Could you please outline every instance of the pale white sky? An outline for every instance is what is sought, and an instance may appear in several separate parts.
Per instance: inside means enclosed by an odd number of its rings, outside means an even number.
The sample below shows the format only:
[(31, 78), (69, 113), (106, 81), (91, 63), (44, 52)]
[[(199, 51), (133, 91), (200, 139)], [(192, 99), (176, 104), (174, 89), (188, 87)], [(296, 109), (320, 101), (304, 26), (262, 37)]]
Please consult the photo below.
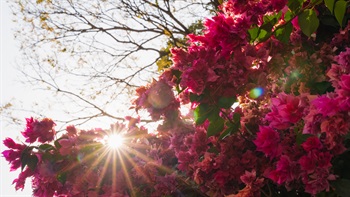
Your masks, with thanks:
[[(15, 68), (15, 63), (18, 58), (19, 43), (15, 42), (12, 29), (17, 25), (12, 21), (12, 15), (8, 5), (4, 0), (1, 0), (0, 3), (1, 10), (0, 21), (1, 25), (0, 26), (0, 65), (0, 93), (1, 97), (0, 104), (1, 105), (10, 101), (14, 98), (25, 99), (24, 95), (25, 95), (31, 92), (25, 88), (17, 80), (20, 75)], [(7, 161), (2, 157), (0, 159), (1, 170), (0, 171), (0, 197), (23, 196), (31, 196), (31, 186), (27, 180), (26, 188), (22, 191), (15, 191), (14, 186), (12, 182), (18, 175), (20, 171), (9, 172), (9, 166)], [(0, 123), (1, 128), (0, 131), (1, 146), (0, 153), (6, 148), (2, 142), (6, 137), (10, 137), (14, 139), (21, 134), (19, 129), (18, 131), (18, 127), (5, 124), (1, 116)]]

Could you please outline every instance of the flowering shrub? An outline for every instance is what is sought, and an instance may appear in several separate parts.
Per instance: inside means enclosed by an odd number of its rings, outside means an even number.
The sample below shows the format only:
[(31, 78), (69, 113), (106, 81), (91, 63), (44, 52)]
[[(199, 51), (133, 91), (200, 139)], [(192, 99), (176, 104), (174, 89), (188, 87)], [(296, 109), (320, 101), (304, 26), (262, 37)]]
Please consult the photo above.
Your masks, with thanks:
[[(22, 168), (20, 175), (14, 181), (16, 189), (23, 189), (25, 178), (32, 177), (34, 196), (208, 196), (348, 196), (350, 186), (350, 137), (350, 39), (349, 5), (345, 0), (245, 1), (228, 0), (220, 6), (221, 12), (204, 22), (205, 29), (202, 35), (189, 35), (188, 48), (175, 48), (171, 49), (173, 65), (150, 84), (137, 90), (138, 97), (133, 103), (136, 110), (147, 110), (154, 121), (161, 121), (156, 134), (151, 134), (131, 118), (128, 129), (116, 123), (110, 130), (95, 129), (87, 131), (79, 130), (72, 126), (67, 128), (67, 132), (59, 136), (54, 129), (55, 124), (49, 119), (37, 120), (27, 118), (27, 127), (23, 134), (29, 144), (19, 144), (8, 138), (3, 141), (9, 149), (1, 153), (11, 165), (11, 170)], [(109, 136), (111, 132), (124, 132), (125, 141), (123, 147), (113, 151), (105, 144), (105, 136)], [(181, 115), (180, 106), (190, 104), (192, 116)]]

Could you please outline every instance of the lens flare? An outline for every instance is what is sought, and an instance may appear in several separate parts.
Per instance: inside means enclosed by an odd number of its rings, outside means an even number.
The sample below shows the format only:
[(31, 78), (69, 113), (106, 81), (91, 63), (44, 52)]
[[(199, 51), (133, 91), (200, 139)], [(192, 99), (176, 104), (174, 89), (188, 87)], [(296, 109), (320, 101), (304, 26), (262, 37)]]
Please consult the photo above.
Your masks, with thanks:
[(259, 87), (255, 88), (252, 88), (254, 89), (250, 90), (249, 94), (250, 98), (256, 99), (257, 98), (263, 95), (264, 91), (263, 92), (263, 88)]
[(106, 143), (108, 147), (115, 150), (121, 148), (121, 147), (124, 143), (124, 139), (122, 135), (118, 134), (113, 134), (109, 136), (106, 136)]

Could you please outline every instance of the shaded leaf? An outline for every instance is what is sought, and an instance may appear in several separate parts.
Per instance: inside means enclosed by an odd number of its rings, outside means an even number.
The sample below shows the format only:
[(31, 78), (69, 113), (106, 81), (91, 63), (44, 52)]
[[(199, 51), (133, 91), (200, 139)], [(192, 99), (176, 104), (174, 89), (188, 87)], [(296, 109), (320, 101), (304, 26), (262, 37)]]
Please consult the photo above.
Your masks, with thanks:
[(239, 124), (240, 123), (241, 115), (239, 113), (235, 113), (233, 116), (233, 121), (234, 119), (235, 124)]
[(218, 154), (219, 152), (219, 151), (216, 147), (212, 146), (207, 150), (207, 152), (212, 153)]
[(194, 119), (196, 124), (198, 125), (203, 124), (208, 117), (210, 112), (210, 106), (209, 108), (208, 104), (201, 104), (199, 105), (198, 105), (196, 109), (194, 111)]
[(342, 26), (344, 16), (346, 11), (347, 3), (347, 2), (343, 0), (340, 0), (336, 2), (334, 8), (334, 14), (340, 26), (342, 27), (343, 25)]
[(319, 20), (315, 11), (311, 9), (305, 9), (298, 17), (298, 22), (300, 27), (302, 31), (306, 36), (310, 37), (312, 33), (314, 33), (317, 29), (319, 25)]
[(250, 41), (253, 42), (257, 39), (259, 31), (259, 27), (254, 27), (250, 29), (249, 28), (248, 33), (250, 37)]
[(214, 122), (210, 122), (209, 126), (208, 127), (207, 133), (207, 137), (213, 136), (219, 133), (220, 132), (221, 132), (224, 127), (224, 119), (222, 119), (221, 117), (219, 118), (215, 121)]
[(219, 140), (221, 140), (233, 134), (238, 132), (241, 126), (240, 121), (241, 115), (239, 113), (235, 113), (233, 116), (233, 119), (234, 123), (229, 123), (227, 126), (229, 127), (220, 135)]
[(57, 179), (60, 183), (64, 184), (66, 182), (67, 176), (67, 172), (64, 172), (57, 174)]
[(289, 41), (290, 35), (293, 29), (293, 25), (290, 23), (289, 23), (284, 26), (284, 27), (277, 30), (276, 29), (275, 35), (278, 40), (284, 43), (288, 43)]
[(28, 167), (33, 171), (36, 169), (38, 162), (39, 161), (36, 155), (30, 155), (29, 160), (27, 162)]
[(212, 107), (209, 112), (208, 119), (210, 122), (214, 122), (219, 118), (220, 118), (219, 112), (220, 114), (220, 109)]
[(293, 17), (293, 15), (291, 11), (289, 9), (284, 15), (284, 20), (286, 21), (290, 21)]
[(326, 6), (330, 11), (333, 15), (334, 6), (335, 2), (335, 0), (324, 0)]
[(38, 147), (38, 148), (43, 151), (55, 150), (53, 149), (55, 149), (55, 147), (49, 144), (43, 144)]
[(301, 145), (303, 143), (310, 137), (315, 136), (311, 134), (306, 134), (298, 133), (296, 137), (296, 141), (297, 145)]
[(315, 5), (318, 5), (322, 3), (324, 1), (322, 0), (311, 0), (311, 3)]
[(291, 12), (295, 13), (299, 11), (301, 8), (303, 4), (303, 0), (288, 0), (288, 1), (287, 5)]
[(54, 146), (55, 144), (56, 149), (60, 149), (62, 147), (59, 142), (59, 140), (63, 139), (67, 139), (62, 137), (54, 141)]
[(237, 100), (236, 97), (221, 97), (218, 102), (218, 106), (221, 108), (229, 109), (233, 104)]
[(324, 81), (323, 82), (319, 82), (313, 83), (311, 87), (314, 87), (315, 91), (314, 93), (321, 94), (325, 94), (326, 92), (330, 92), (334, 91), (334, 89), (331, 83), (332, 82)]
[(258, 40), (261, 42), (265, 41), (269, 38), (270, 34), (269, 31), (271, 30), (267, 31), (264, 29), (260, 29), (259, 36), (258, 35)]
[(37, 156), (29, 154), (31, 153), (27, 151), (26, 151), (22, 153), (20, 158), (21, 162), (21, 171), (22, 169), (22, 172), (26, 165), (27, 166), (33, 171), (34, 171), (37, 165), (38, 161), (38, 160)]
[(228, 128), (220, 135), (219, 140), (221, 140), (231, 135), (233, 130), (233, 129), (234, 128), (230, 127)]
[(350, 193), (350, 180), (348, 179), (341, 179), (337, 180), (331, 183), (334, 188), (335, 188), (335, 191), (339, 196), (344, 197), (348, 196)]

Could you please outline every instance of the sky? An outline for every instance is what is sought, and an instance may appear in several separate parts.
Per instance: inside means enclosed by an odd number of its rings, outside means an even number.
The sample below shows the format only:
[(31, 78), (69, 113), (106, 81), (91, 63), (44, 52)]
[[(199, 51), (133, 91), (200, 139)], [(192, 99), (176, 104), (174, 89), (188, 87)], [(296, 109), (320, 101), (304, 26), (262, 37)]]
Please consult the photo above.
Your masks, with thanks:
[[(0, 104), (1, 106), (15, 98), (22, 99), (30, 98), (25, 95), (30, 95), (30, 90), (26, 88), (17, 80), (20, 74), (15, 67), (19, 54), (19, 43), (16, 43), (13, 34), (14, 34), (13, 29), (16, 24), (12, 20), (12, 16), (11, 11), (6, 1), (0, 1), (1, 12), (0, 19), (0, 62), (0, 93), (1, 97)], [(23, 196), (31, 196), (31, 190), (30, 183), (27, 181), (25, 189), (22, 191), (16, 191), (12, 182), (18, 175), (20, 171), (9, 172), (9, 166), (7, 161), (1, 155), (0, 162), (1, 167), (0, 174), (0, 197)], [(17, 126), (12, 126), (7, 124), (3, 121), (4, 117), (1, 117), (0, 122), (1, 130), (0, 128), (1, 148), (1, 153), (6, 147), (1, 143), (7, 136), (15, 139), (21, 134)]]
[[(8, 123), (8, 119), (1, 114), (0, 123), (0, 152), (1, 152), (7, 149), (2, 142), (5, 138), (9, 137), (19, 142), (24, 140), (20, 132), (25, 129), (25, 118), (33, 116), (33, 115), (25, 109), (31, 109), (31, 106), (38, 101), (48, 100), (42, 92), (35, 92), (41, 90), (34, 90), (24, 84), (20, 80), (23, 75), (17, 68), (20, 65), (25, 64), (21, 62), (20, 43), (15, 40), (14, 35), (14, 30), (18, 24), (13, 21), (13, 17), (8, 3), (4, 0), (0, 0), (1, 9), (0, 12), (0, 97), (0, 107), (8, 103), (15, 103), (17, 108), (20, 109), (14, 111), (14, 116), (22, 118), (23, 123), (19, 126), (15, 124)], [(32, 191), (30, 181), (30, 179), (27, 180), (25, 187), (23, 191), (16, 191), (12, 184), (13, 180), (17, 178), (20, 170), (9, 172), (10, 166), (0, 153), (0, 162), (1, 166), (0, 175), (0, 197), (23, 196), (32, 196)], [(63, 112), (60, 113), (57, 109), (47, 111), (50, 111), (45, 114), (49, 117), (55, 118), (62, 116)], [(88, 126), (89, 128), (100, 127), (105, 128), (105, 126), (96, 125), (96, 122), (93, 122), (94, 126)], [(99, 120), (100, 125), (106, 125), (106, 122)], [(20, 103), (19, 108), (17, 105), (19, 101)], [(109, 120), (107, 126), (111, 123)]]

